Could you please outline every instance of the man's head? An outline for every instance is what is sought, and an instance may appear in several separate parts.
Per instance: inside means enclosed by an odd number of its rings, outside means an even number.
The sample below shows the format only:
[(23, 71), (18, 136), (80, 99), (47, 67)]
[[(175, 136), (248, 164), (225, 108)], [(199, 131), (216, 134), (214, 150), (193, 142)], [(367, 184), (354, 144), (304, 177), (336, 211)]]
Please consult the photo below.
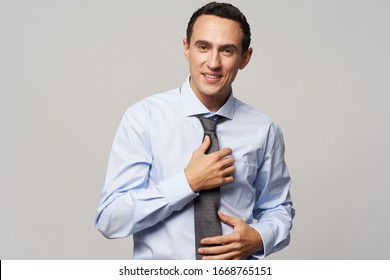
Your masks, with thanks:
[(194, 24), (198, 18), (202, 15), (213, 15), (222, 18), (230, 19), (239, 23), (243, 34), (242, 43), (242, 51), (245, 52), (247, 51), (250, 45), (251, 39), (251, 35), (250, 26), (247, 21), (246, 18), (239, 9), (232, 5), (227, 3), (222, 3), (212, 2), (207, 4), (199, 9), (195, 12), (193, 14), (188, 24), (186, 34), (187, 35), (186, 39), (190, 44), (191, 37), (193, 32), (193, 28)]
[(253, 50), (249, 47), (250, 41), (250, 29), (243, 14), (236, 8), (230, 4), (218, 3), (213, 2), (201, 8), (193, 14), (188, 25), (187, 34), (187, 38), (183, 40), (184, 49), (184, 53), (189, 63), (191, 76), (190, 83), (192, 89), (201, 102), (211, 111), (217, 111), (226, 101), (231, 91), (231, 86), (239, 69), (243, 69), (249, 62)]

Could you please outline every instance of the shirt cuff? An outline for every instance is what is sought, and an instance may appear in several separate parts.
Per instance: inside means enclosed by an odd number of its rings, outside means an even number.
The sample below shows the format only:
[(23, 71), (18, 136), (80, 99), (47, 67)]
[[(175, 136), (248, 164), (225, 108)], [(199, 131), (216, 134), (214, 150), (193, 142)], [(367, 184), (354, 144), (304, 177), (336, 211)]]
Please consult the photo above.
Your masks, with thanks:
[(266, 224), (262, 223), (262, 224), (258, 223), (256, 224), (250, 224), (260, 235), (262, 239), (263, 245), (263, 250), (258, 251), (253, 254), (251, 258), (258, 259), (263, 259), (272, 253), (273, 251), (275, 236), (274, 231), (271, 225)]
[(177, 211), (181, 209), (199, 195), (193, 192), (189, 184), (185, 175), (184, 170), (164, 180), (159, 184), (160, 192), (168, 199), (169, 203), (173, 208), (173, 210)]

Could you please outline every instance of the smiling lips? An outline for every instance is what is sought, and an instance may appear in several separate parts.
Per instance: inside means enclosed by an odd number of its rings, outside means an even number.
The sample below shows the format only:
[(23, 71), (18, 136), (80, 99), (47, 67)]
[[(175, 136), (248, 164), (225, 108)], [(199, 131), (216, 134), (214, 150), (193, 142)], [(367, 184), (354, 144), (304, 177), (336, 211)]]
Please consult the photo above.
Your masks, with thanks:
[(222, 77), (222, 75), (211, 74), (203, 73), (203, 76), (207, 79), (212, 81), (216, 81)]

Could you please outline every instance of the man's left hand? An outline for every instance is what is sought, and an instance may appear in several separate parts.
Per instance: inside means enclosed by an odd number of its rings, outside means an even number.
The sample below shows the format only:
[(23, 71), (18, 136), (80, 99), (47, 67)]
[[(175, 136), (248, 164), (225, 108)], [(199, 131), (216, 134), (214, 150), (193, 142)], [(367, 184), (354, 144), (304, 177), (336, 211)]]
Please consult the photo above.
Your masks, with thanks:
[(211, 247), (201, 247), (198, 252), (204, 256), (203, 259), (210, 260), (232, 260), (245, 259), (257, 251), (263, 249), (263, 243), (260, 234), (243, 220), (239, 218), (229, 216), (222, 214), (219, 210), (218, 214), (222, 222), (233, 226), (234, 230), (231, 234), (205, 238), (201, 240), (201, 244), (206, 245), (216, 245)]

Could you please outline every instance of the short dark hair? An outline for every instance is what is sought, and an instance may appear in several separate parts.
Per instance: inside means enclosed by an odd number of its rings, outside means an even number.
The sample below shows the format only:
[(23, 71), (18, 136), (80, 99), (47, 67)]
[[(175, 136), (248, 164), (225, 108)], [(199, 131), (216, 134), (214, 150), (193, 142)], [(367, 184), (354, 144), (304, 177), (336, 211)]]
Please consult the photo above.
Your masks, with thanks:
[(232, 5), (228, 3), (223, 3), (211, 2), (200, 8), (194, 12), (188, 23), (186, 34), (187, 36), (187, 42), (190, 43), (191, 35), (192, 37), (193, 27), (197, 19), (202, 15), (214, 15), (219, 17), (233, 20), (239, 23), (243, 33), (242, 48), (243, 53), (247, 51), (250, 45), (251, 39), (251, 35), (250, 26), (247, 21), (245, 16), (239, 9)]

